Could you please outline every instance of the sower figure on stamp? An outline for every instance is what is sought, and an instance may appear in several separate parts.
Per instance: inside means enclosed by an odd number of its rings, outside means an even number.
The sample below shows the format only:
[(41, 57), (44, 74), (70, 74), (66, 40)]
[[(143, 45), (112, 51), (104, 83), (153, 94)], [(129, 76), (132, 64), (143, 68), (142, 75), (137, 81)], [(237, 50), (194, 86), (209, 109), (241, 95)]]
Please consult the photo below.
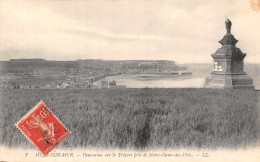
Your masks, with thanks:
[(42, 136), (43, 137), (38, 140), (43, 140), (46, 142), (43, 144), (49, 144), (54, 146), (56, 142), (55, 138), (54, 137), (54, 124), (52, 123), (46, 124), (44, 121), (40, 120), (40, 117), (36, 117), (33, 115), (32, 114), (32, 118), (28, 124), (29, 124), (29, 129), (36, 128), (41, 132)]

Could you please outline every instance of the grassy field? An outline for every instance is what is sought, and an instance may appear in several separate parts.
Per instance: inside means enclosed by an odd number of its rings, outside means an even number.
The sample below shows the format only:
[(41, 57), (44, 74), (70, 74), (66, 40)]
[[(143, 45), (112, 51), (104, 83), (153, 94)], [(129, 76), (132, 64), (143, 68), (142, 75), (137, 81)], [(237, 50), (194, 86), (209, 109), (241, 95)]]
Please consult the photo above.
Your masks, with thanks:
[(89, 148), (87, 147), (116, 148), (144, 149), (161, 148), (180, 148), (184, 147), (207, 148), (234, 148), (254, 145), (257, 140), (258, 125), (257, 124), (257, 100), (255, 91), (229, 90), (193, 89), (120, 89), (91, 90), (87, 89), (83, 90), (61, 90), (57, 89), (53, 90), (36, 90), (2, 90), (0, 100), (0, 143), (9, 146), (34, 147), (17, 129), (14, 124), (42, 99), (45, 103), (64, 124), (71, 131), (71, 135), (66, 138), (60, 145), (60, 147)]

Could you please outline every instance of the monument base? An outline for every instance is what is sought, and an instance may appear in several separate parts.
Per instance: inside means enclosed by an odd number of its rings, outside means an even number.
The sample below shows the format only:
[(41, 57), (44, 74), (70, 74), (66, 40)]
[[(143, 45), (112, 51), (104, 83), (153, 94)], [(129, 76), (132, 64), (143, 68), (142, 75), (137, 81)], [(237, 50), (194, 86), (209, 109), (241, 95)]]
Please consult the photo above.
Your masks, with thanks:
[(206, 78), (205, 84), (205, 88), (210, 88), (227, 89), (254, 89), (253, 80), (246, 74), (217, 74), (213, 72)]

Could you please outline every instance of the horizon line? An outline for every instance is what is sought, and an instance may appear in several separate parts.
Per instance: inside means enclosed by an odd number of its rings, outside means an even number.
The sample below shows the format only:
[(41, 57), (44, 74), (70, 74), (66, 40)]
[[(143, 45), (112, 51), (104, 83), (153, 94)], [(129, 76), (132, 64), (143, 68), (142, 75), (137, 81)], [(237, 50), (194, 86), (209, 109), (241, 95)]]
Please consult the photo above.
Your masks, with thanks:
[[(92, 60), (109, 61), (171, 61), (175, 63), (176, 64), (213, 64), (210, 62), (196, 62), (192, 63), (192, 62), (183, 63), (179, 63), (175, 61), (171, 60), (164, 59), (158, 60), (160, 59), (134, 59), (124, 60), (126, 59), (122, 60), (118, 59), (119, 60), (111, 59), (112, 60), (108, 59), (84, 59), (68, 60), (50, 60), (42, 58), (17, 58), (17, 59), (1, 60), (0, 61), (1, 62), (16, 61), (20, 61), (24, 60), (24, 61), (28, 60), (32, 60), (33, 62), (33, 60), (37, 61), (35, 60), (42, 61), (51, 61), (64, 62), (68, 61), (66, 62), (72, 61), (70, 62), (77, 61), (81, 61)], [(260, 63), (248, 62), (243, 62), (246, 64), (260, 64)]]

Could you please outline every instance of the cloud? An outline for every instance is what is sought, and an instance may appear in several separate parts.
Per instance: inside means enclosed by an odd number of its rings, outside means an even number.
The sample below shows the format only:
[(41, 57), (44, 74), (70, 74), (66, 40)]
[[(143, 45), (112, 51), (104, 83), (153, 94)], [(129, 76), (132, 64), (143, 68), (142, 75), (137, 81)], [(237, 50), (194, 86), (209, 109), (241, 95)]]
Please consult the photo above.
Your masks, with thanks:
[[(232, 33), (241, 41), (237, 44), (243, 51), (248, 53), (246, 59), (250, 62), (256, 62), (256, 57), (260, 52), (256, 45), (260, 38), (259, 33), (257, 29), (260, 28), (259, 14), (251, 10), (248, 2), (238, 1), (227, 2), (223, 0), (217, 1), (171, 1), (164, 1), (82, 1), (0, 1), (0, 18), (1, 22), (0, 29), (0, 59), (5, 60), (16, 57), (31, 57), (61, 60), (72, 60), (86, 58), (109, 59), (165, 59), (183, 63), (192, 62), (212, 62), (210, 54), (214, 53), (216, 49), (220, 47), (218, 43), (225, 33), (224, 22), (225, 15), (229, 16), (233, 24), (232, 29)], [(11, 50), (13, 54), (9, 54)]]
[[(100, 52), (102, 49), (115, 52), (115, 51), (121, 51), (113, 48), (118, 48), (113, 42), (109, 43), (107, 41), (112, 39), (117, 41), (132, 40), (156, 40), (169, 39), (169, 38), (160, 36), (150, 35), (138, 35), (125, 33), (121, 34), (112, 32), (104, 29), (100, 26), (100, 22), (86, 21), (80, 21), (68, 19), (62, 15), (55, 12), (46, 7), (42, 7), (30, 2), (26, 3), (22, 2), (11, 3), (5, 1), (0, 10), (0, 15), (2, 19), (2, 23), (0, 31), (2, 46), (8, 49), (18, 49), (15, 51), (28, 51), (28, 49), (33, 49), (38, 51), (42, 51), (40, 55), (36, 52), (37, 57), (46, 57), (48, 58), (52, 55), (59, 59), (74, 58), (68, 55), (75, 55), (79, 57), (92, 57), (99, 54), (101, 56)], [(5, 56), (2, 55), (2, 59), (11, 57), (15, 55)], [(32, 57), (32, 53), (28, 53), (28, 57)], [(19, 57), (18, 53), (16, 57)], [(24, 54), (20, 56), (26, 56)]]

